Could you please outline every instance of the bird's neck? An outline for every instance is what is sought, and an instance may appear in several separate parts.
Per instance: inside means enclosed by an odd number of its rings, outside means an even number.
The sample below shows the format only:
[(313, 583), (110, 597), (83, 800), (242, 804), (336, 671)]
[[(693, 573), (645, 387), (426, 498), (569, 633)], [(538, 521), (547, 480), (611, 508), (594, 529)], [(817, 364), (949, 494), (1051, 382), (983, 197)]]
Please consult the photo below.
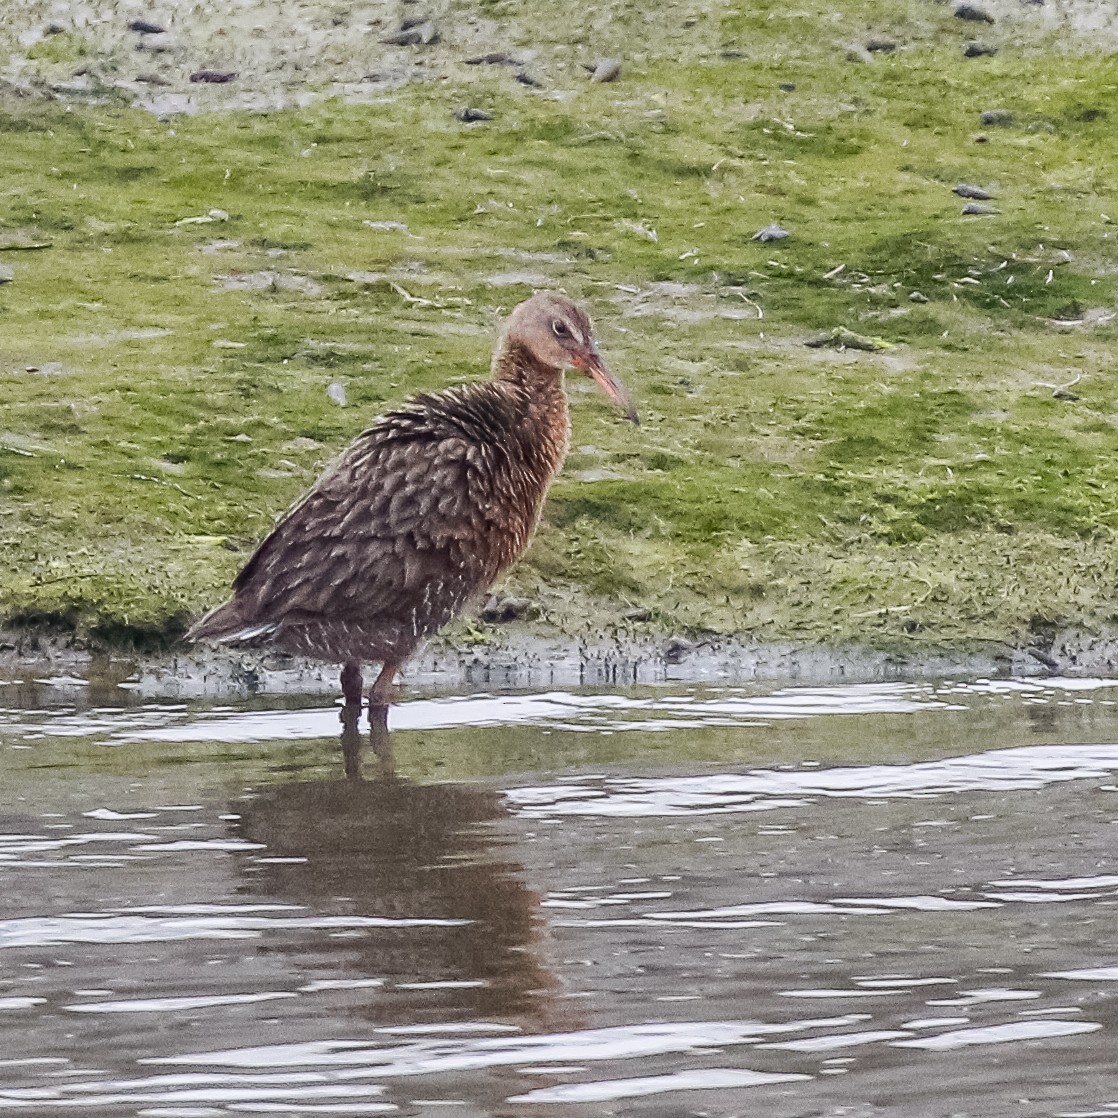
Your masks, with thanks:
[(506, 342), (494, 359), (494, 381), (504, 389), (516, 403), (521, 414), (528, 445), (536, 448), (549, 474), (557, 473), (566, 454), (569, 437), (569, 413), (561, 371), (541, 364), (515, 343)]

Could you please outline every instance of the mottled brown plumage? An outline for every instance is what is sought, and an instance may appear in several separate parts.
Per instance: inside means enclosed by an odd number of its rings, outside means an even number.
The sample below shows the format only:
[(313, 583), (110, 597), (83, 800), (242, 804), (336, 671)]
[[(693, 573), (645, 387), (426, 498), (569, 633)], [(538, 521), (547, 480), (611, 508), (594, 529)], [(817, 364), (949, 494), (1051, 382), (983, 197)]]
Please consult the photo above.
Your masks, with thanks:
[(382, 668), (369, 702), (384, 703), (395, 672), (423, 641), (484, 592), (526, 548), (536, 528), (547, 489), (566, 456), (570, 427), (562, 370), (573, 365), (594, 378), (634, 422), (636, 417), (624, 390), (599, 357), (588, 317), (565, 296), (541, 292), (515, 308), (493, 355), (493, 379), (416, 396), (362, 433), (262, 542), (233, 583), (233, 597), (200, 620), (186, 637), (246, 646), (268, 646), (345, 665), (341, 682), (347, 705), (360, 703), (362, 660), (380, 661)]

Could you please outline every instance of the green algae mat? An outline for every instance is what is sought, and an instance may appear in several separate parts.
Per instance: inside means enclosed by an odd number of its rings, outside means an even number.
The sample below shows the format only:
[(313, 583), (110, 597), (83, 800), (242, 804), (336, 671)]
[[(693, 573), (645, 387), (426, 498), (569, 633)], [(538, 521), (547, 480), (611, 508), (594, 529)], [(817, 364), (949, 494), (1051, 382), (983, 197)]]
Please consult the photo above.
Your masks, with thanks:
[[(388, 68), (342, 88), (312, 67), (302, 108), (238, 92), (189, 114), (137, 107), (132, 56), (77, 29), (43, 36), (28, 50), (8, 27), (0, 125), (0, 620), (58, 624), (104, 642), (175, 640), (191, 617), (216, 601), (269, 523), (371, 418), (410, 393), (484, 375), (501, 313), (539, 287), (560, 287), (589, 306), (611, 367), (632, 387), (644, 424), (635, 431), (575, 377), (573, 450), (531, 554), (508, 585), (536, 601), (544, 623), (576, 633), (588, 624), (817, 640), (944, 643), (1009, 639), (1059, 623), (1098, 628), (1110, 622), (1118, 512), (1115, 243), (1118, 236), (1118, 31), (991, 5), (993, 25), (962, 20), (947, 6), (910, 0), (874, 24), (875, 5), (670, 6), (648, 23), (635, 5), (608, 8), (589, 30), (573, 8), (482, 3), (441, 10), (437, 43), (388, 47), (371, 31), (359, 43)], [(623, 60), (617, 82), (590, 81), (596, 48)], [(170, 52), (154, 56), (173, 87), (195, 64)], [(514, 65), (465, 63), (481, 44), (509, 50)], [(479, 107), (492, 119), (462, 123), (462, 109)], [(966, 57), (976, 37), (997, 53)], [(344, 69), (345, 53), (314, 57)]]

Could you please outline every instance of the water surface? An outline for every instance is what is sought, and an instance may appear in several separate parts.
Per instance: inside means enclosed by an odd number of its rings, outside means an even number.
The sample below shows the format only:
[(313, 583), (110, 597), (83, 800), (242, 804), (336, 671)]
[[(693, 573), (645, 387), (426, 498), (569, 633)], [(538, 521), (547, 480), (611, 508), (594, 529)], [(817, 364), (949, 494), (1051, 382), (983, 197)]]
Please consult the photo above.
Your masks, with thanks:
[(392, 760), (365, 752), (360, 780), (343, 775), (337, 710), (316, 699), (214, 705), (156, 704), (54, 682), (0, 689), (0, 1112), (206, 1118), (228, 1115), (808, 1115), (1118, 1115), (1118, 682), (1096, 680), (1000, 681), (778, 689), (689, 687), (414, 698), (392, 709)]

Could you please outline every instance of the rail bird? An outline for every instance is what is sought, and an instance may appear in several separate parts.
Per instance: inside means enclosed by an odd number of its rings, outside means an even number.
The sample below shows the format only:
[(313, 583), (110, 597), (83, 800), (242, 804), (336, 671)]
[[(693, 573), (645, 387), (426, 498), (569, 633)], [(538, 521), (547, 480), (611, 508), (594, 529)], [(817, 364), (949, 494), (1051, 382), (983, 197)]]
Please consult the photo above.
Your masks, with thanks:
[(417, 395), (361, 433), (305, 495), (282, 516), (234, 580), (232, 597), (199, 620), (186, 635), (188, 640), (273, 648), (342, 665), (341, 686), (346, 707), (360, 709), (365, 661), (382, 665), (368, 695), (370, 708), (387, 705), (396, 673), (421, 644), (462, 610), (477, 601), (527, 547), (539, 522), (545, 496), (567, 453), (571, 428), (563, 373), (570, 366), (594, 379), (631, 422), (639, 421), (626, 390), (600, 357), (588, 316), (565, 295), (541, 291), (517, 306), (508, 318), (494, 352), (491, 379)]

